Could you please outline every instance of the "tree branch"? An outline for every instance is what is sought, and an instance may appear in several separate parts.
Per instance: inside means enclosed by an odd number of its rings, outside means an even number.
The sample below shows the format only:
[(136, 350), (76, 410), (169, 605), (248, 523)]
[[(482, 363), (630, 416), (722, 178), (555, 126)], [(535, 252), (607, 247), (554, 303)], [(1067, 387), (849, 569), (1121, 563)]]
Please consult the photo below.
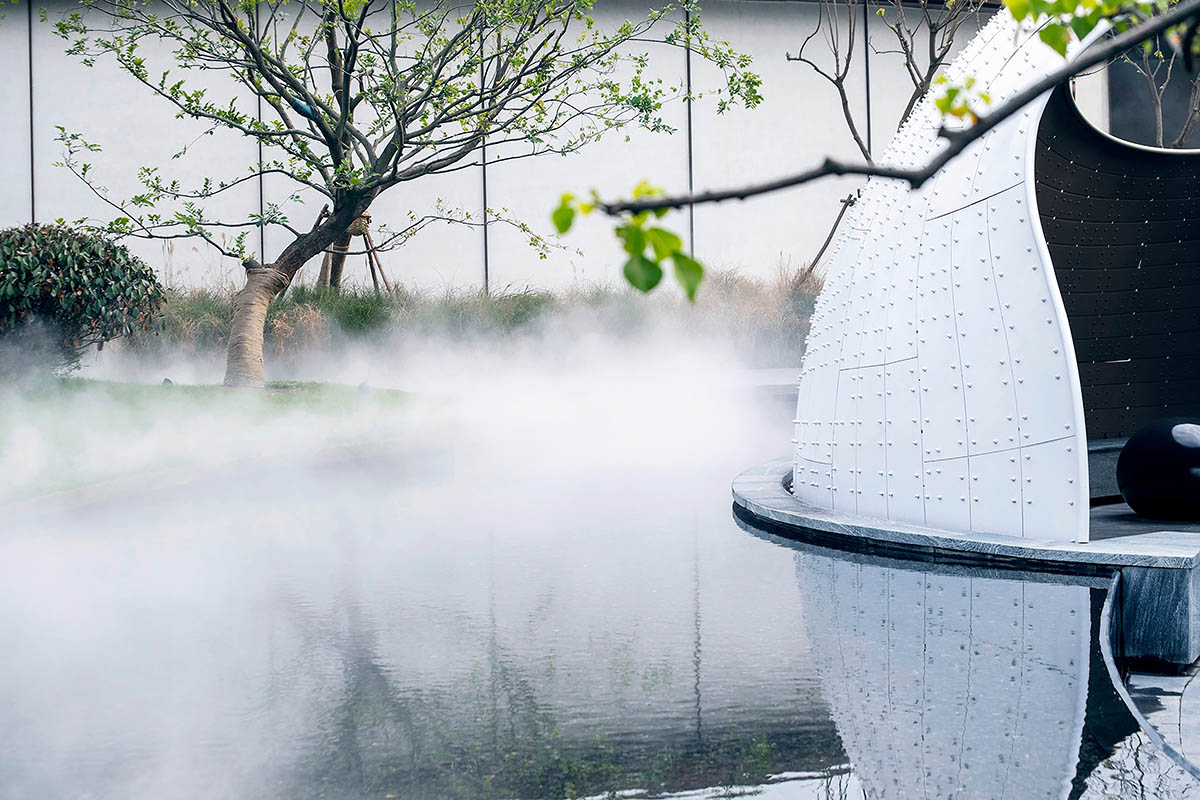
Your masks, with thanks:
[[(835, 88), (838, 94), (846, 124), (858, 149), (867, 163), (873, 163), (872, 155), (857, 126), (845, 85), (852, 63), (858, 18), (857, 8), (860, 0), (819, 0), (817, 22), (811, 33), (804, 38), (796, 55), (785, 53), (786, 60), (804, 63)], [(832, 70), (826, 70), (805, 53), (807, 47), (823, 30), (833, 61)], [(847, 43), (844, 59), (840, 51), (841, 25), (838, 15), (839, 2), (845, 2), (846, 12)]]
[(902, 180), (917, 189), (934, 176), (951, 160), (1002, 122), (1048, 91), (1066, 83), (1078, 73), (1103, 62), (1170, 28), (1200, 16), (1200, 0), (1185, 0), (1167, 11), (1099, 44), (1092, 46), (1078, 58), (1065, 64), (1006, 100), (968, 128), (953, 129), (943, 125), (937, 136), (948, 143), (925, 167), (913, 169), (849, 163), (828, 158), (820, 165), (801, 172), (764, 182), (735, 188), (633, 201), (602, 202), (599, 207), (611, 216), (667, 209), (677, 209), (692, 205), (744, 199), (808, 183), (827, 176), (854, 175)]

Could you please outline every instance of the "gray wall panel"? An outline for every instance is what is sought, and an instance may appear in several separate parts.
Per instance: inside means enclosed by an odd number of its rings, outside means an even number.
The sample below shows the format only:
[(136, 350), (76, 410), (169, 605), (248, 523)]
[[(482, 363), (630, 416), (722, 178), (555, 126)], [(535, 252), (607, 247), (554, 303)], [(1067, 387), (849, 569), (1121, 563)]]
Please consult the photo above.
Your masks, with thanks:
[[(565, 191), (584, 196), (593, 187), (605, 197), (628, 197), (638, 181), (647, 180), (672, 192), (687, 190), (687, 154), (685, 90), (685, 52), (680, 48), (650, 41), (630, 44), (629, 53), (649, 53), (651, 57), (646, 80), (661, 79), (668, 98), (660, 114), (675, 133), (653, 133), (634, 127), (612, 132), (579, 152), (564, 156), (545, 155), (495, 164), (496, 158), (509, 158), (529, 150), (526, 144), (488, 147), (488, 205), (524, 221), (541, 234), (553, 234), (549, 213)], [(575, 283), (613, 283), (621, 280), (620, 268), (626, 258), (612, 231), (612, 222), (601, 215), (582, 219), (563, 241), (567, 249), (554, 251), (543, 261), (528, 245), (528, 235), (504, 224), (489, 228), (489, 251), (493, 288), (533, 286), (559, 288)], [(619, 0), (597, 6), (594, 15), (598, 29), (609, 30), (646, 14), (646, 4)], [(665, 220), (668, 227), (687, 238), (687, 213), (674, 213)], [(674, 25), (665, 19), (647, 37), (660, 40)], [(625, 65), (612, 76), (626, 84), (633, 72)]]
[[(158, 98), (104, 57), (91, 69), (64, 53), (66, 44), (56, 36), (51, 23), (72, 6), (60, 1), (48, 7), (49, 22), (34, 22), (34, 99), (33, 122), (37, 164), (36, 173), (37, 217), (41, 220), (91, 218), (107, 222), (118, 215), (66, 169), (52, 165), (63, 158), (64, 148), (57, 140), (56, 125), (81, 134), (104, 149), (88, 156), (96, 183), (108, 187), (114, 197), (126, 198), (139, 190), (138, 171), (142, 166), (162, 168), (164, 175), (178, 178), (185, 187), (198, 186), (206, 176), (218, 181), (242, 176), (258, 161), (255, 143), (222, 131), (206, 137), (206, 126), (176, 118), (171, 104)], [(168, 284), (209, 285), (240, 278), (238, 266), (199, 240), (154, 241), (130, 240), (131, 249), (146, 260)], [(242, 220), (259, 208), (257, 181), (232, 190), (218, 202), (209, 202), (209, 217)], [(226, 101), (237, 94), (234, 84), (215, 72), (200, 76), (192, 85), (207, 88), (215, 102)], [(170, 51), (163, 45), (142, 44), (141, 53), (152, 76), (170, 67)], [(253, 105), (243, 96), (238, 108), (252, 111)], [(186, 146), (189, 154), (175, 161), (172, 156)]]
[[(739, 185), (810, 167), (827, 155), (851, 159), (861, 158), (843, 121), (836, 91), (807, 65), (785, 61), (785, 52), (794, 52), (817, 21), (817, 4), (764, 2), (718, 2), (706, 4), (701, 18), (714, 37), (755, 56), (754, 68), (763, 78), (763, 103), (752, 111), (733, 109), (718, 118), (699, 103), (693, 120), (695, 188), (707, 189)], [(746, 201), (696, 208), (696, 254), (713, 268), (736, 268), (748, 274), (769, 277), (775, 275), (780, 264), (799, 267), (812, 260), (840, 209), (836, 200), (862, 184), (858, 179), (827, 179), (811, 185)], [(855, 112), (861, 118), (865, 111), (866, 95), (863, 73), (855, 70), (847, 86)], [(712, 82), (714, 68), (696, 64), (693, 80)], [(861, 59), (863, 47), (860, 37), (856, 56)]]
[(25, 223), (31, 220), (31, 168), (29, 138), (30, 99), (29, 94), (29, 56), (28, 41), (29, 7), (6, 5), (0, 12), (0, 72), (5, 78), (0, 84), (0, 141), (4, 142), (5, 157), (0, 160), (0, 227)]

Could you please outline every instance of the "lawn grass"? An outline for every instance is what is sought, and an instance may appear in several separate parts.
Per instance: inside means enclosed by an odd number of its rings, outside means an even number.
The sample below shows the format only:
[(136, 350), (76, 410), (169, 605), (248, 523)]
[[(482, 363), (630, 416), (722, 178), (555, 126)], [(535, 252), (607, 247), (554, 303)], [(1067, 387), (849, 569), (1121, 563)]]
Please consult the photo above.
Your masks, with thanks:
[(216, 468), (234, 461), (308, 456), (328, 448), (359, 447), (389, 439), (406, 423), (404, 410), (411, 395), (401, 391), (315, 382), (275, 382), (265, 390), (231, 389), (218, 385), (148, 384), (43, 376), (0, 389), (0, 506), (9, 501), (34, 500), (54, 493), (116, 483), (123, 485), (166, 474)]
[(35, 393), (40, 392), (51, 402), (85, 398), (88, 402), (108, 403), (125, 410), (156, 412), (202, 408), (209, 411), (248, 412), (252, 415), (299, 411), (327, 415), (351, 413), (365, 401), (384, 406), (400, 406), (408, 394), (402, 391), (317, 382), (279, 381), (268, 383), (265, 391), (250, 389), (232, 389), (219, 385), (167, 384), (146, 384), (99, 380), (75, 377), (49, 378)]

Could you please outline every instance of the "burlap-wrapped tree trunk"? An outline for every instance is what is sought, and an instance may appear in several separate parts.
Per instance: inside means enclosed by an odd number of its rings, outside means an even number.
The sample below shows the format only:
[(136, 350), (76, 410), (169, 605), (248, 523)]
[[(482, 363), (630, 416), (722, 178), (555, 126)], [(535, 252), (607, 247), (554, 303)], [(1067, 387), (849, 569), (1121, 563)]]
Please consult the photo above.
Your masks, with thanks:
[(272, 299), (290, 283), (290, 277), (272, 267), (260, 267), (246, 269), (246, 285), (234, 296), (234, 313), (231, 325), (227, 357), (226, 385), (259, 387), (265, 385), (263, 357), (263, 341), (267, 310)]
[(272, 264), (264, 266), (252, 260), (242, 262), (246, 272), (246, 285), (235, 295), (233, 314), (227, 352), (227, 366), (224, 384), (233, 387), (264, 387), (263, 340), (267, 310), (274, 297), (289, 286), (294, 277), (308, 260), (327, 249), (335, 242), (348, 237), (348, 229), (365, 210), (372, 197), (361, 197), (327, 215), (321, 215), (310, 232), (300, 236), (288, 246)]

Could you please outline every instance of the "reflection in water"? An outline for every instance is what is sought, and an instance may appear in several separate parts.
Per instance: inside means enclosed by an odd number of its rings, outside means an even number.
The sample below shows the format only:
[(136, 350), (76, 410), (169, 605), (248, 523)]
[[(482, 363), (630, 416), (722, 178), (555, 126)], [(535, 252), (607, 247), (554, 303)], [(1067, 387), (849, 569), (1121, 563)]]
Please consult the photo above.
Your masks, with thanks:
[(805, 623), (826, 700), (865, 798), (1037, 798), (1126, 797), (1169, 798), (1198, 796), (1195, 781), (1148, 741), (1114, 689), (1100, 652), (1098, 638), (1104, 588), (1069, 584), (1072, 579), (1041, 575), (1019, 575), (916, 564), (824, 551), (797, 545), (797, 578), (806, 602)]
[[(178, 498), (147, 499), (141, 509), (89, 507), (86, 534), (59, 527), (0, 537), (0, 748), (0, 798), (387, 798), (429, 800), (596, 797), (627, 790), (700, 799), (753, 788), (763, 800), (893, 798), (1200, 797), (1193, 782), (1142, 737), (1110, 685), (1095, 645), (1101, 590), (1042, 578), (957, 571), (811, 549), (798, 552), (737, 532), (723, 504), (693, 505), (646, 536), (646, 507), (629, 501), (634, 485), (678, 486), (637, 475), (610, 496), (560, 483), (556, 492), (607, 507), (605, 519), (522, 518), (498, 492), (478, 491), (481, 508), (449, 507), (433, 488), (370, 484), (378, 505), (341, 502), (342, 480), (361, 492), (364, 476), (332, 470), (290, 484), (279, 530), (217, 532), (223, 503), (198, 503), (170, 535), (145, 535)], [(403, 529), (390, 522), (394, 508), (406, 509)]]
[(1139, 731), (1116, 744), (1111, 755), (1099, 763), (1086, 780), (1086, 790), (1082, 797), (1090, 799), (1157, 800), (1168, 798), (1172, 800), (1190, 800), (1200, 797), (1200, 783), (1176, 764), (1143, 733)]
[(810, 605), (804, 617), (827, 698), (847, 752), (870, 796), (1061, 798), (1070, 782), (1082, 731), (1086, 699), (1090, 618), (1088, 588), (907, 571), (804, 554), (798, 557), (798, 579)]
[[(703, 735), (704, 711), (697, 696), (695, 729), (687, 732), (660, 725), (638, 736), (624, 735), (619, 725), (597, 722), (578, 729), (570, 718), (586, 708), (557, 705), (548, 696), (555, 669), (530, 668), (528, 656), (502, 640), (493, 595), (487, 612), (486, 655), (458, 680), (439, 687), (407, 687), (383, 656), (368, 611), (351, 600), (324, 617), (308, 617), (299, 622), (309, 634), (272, 685), (290, 685), (293, 697), (271, 696), (268, 718), (296, 708), (296, 692), (316, 698), (311, 725), (292, 754), (281, 796), (359, 797), (378, 791), (400, 798), (573, 797), (635, 786), (667, 792), (689, 787), (752, 784), (763, 781), (776, 763), (810, 763), (811, 738), (768, 727), (763, 733), (732, 729), (717, 713), (710, 736)], [(629, 683), (640, 683), (647, 707), (671, 679), (669, 666), (638, 670), (628, 662)], [(702, 668), (699, 661), (693, 687), (698, 687)], [(324, 664), (323, 676), (315, 674), (313, 664)]]
[[(726, 465), (699, 474), (629, 469), (604, 480), (543, 474), (537, 484), (476, 485), (465, 504), (460, 486), (406, 485), (386, 470), (357, 471), (338, 465), (301, 469), (253, 497), (272, 513), (254, 530), (230, 522), (229, 503), (254, 476), (231, 471), (207, 484), (169, 489), (126, 502), (39, 515), (0, 540), (0, 799), (93, 797), (117, 800), (188, 798), (409, 798), (413, 800), (580, 797), (627, 790), (712, 797), (725, 787), (762, 787), (765, 797), (820, 797), (828, 776), (845, 773), (845, 759), (814, 677), (789, 552), (739, 533), (728, 518)], [(652, 513), (665, 492), (677, 514)], [(604, 515), (580, 516), (579, 508), (604, 508)], [(557, 501), (535, 507), (545, 491)]]

